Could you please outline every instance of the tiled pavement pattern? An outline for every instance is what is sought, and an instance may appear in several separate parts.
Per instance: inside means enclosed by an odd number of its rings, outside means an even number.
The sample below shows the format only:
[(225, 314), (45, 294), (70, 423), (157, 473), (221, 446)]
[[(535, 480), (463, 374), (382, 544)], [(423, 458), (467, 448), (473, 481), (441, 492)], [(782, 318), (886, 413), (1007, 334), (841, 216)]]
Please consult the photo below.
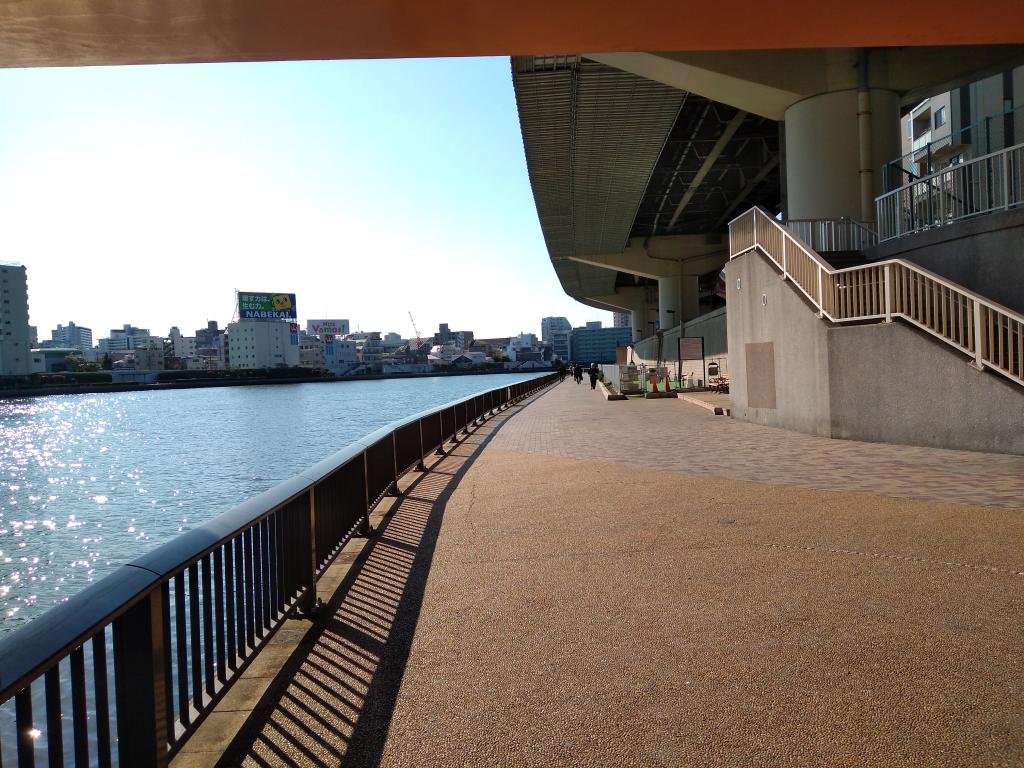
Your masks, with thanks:
[[(973, 492), (973, 501), (1007, 505), (1006, 491), (1020, 485), (1019, 462), (999, 456), (987, 482), (978, 482), (963, 465), (989, 467), (981, 455), (836, 443), (740, 424), (675, 401), (607, 402), (594, 393), (563, 384), (489, 422), (412, 485), (381, 524), (381, 535), (359, 553), (320, 621), (287, 653), (265, 663), (281, 671), (252, 686), (249, 713), (217, 713), (215, 733), (176, 760), (178, 767), (210, 764), (209, 757), (223, 752), (219, 765), (548, 766), (1024, 766), (1024, 517), (1019, 509), (939, 503), (936, 496)], [(724, 466), (718, 474), (706, 452), (690, 467), (672, 448), (714, 428)], [(832, 466), (841, 458), (875, 474), (878, 485), (910, 499), (864, 492), (850, 466)], [(946, 465), (970, 481), (968, 491), (954, 489)]]
[(740, 480), (963, 503), (1024, 508), (1024, 457), (827, 439), (712, 415), (700, 407), (674, 399), (607, 402), (585, 388), (562, 385), (525, 410), (494, 440), (494, 448), (627, 464), (632, 466), (692, 474), (706, 474)]

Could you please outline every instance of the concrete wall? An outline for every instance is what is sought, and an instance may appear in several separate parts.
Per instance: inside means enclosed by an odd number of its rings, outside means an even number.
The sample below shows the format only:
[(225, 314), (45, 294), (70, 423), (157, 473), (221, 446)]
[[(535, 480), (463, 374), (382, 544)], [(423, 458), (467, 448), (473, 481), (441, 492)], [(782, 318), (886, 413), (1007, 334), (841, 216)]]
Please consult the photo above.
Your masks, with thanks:
[(819, 318), (810, 303), (759, 253), (749, 253), (727, 265), (729, 373), (733, 416), (742, 420), (824, 436), (955, 449), (1024, 454), (1024, 389), (995, 373), (975, 370), (967, 356), (899, 320), (889, 324), (833, 326)]
[(981, 372), (969, 364), (969, 359), (937, 340), (899, 321), (888, 324), (829, 328), (828, 333), (828, 358), (831, 410), (831, 432), (833, 437), (958, 449), (1024, 454), (1024, 389), (992, 372)]
[(885, 242), (865, 252), (869, 260), (900, 258), (913, 262), (1015, 311), (1024, 313), (1024, 207), (1008, 211), (984, 215), (976, 218)]
[[(704, 336), (705, 362), (718, 362), (721, 372), (728, 372), (727, 341), (727, 309), (723, 307), (700, 316), (684, 324), (682, 328), (683, 336), (694, 337)], [(633, 361), (638, 365), (655, 366), (657, 356), (657, 337), (649, 337), (634, 344)], [(674, 372), (678, 354), (678, 342), (681, 330), (679, 325), (665, 332), (663, 344), (663, 360)], [(687, 361), (682, 372), (684, 377), (693, 371), (693, 378), (704, 380), (704, 375), (698, 361)]]
[[(827, 327), (797, 291), (758, 253), (749, 253), (727, 264), (728, 350), (732, 415), (743, 420), (825, 436), (832, 432), (829, 405)], [(774, 380), (773, 392), (766, 392), (764, 385), (765, 376), (748, 369), (750, 362), (761, 367), (761, 374), (769, 363)]]

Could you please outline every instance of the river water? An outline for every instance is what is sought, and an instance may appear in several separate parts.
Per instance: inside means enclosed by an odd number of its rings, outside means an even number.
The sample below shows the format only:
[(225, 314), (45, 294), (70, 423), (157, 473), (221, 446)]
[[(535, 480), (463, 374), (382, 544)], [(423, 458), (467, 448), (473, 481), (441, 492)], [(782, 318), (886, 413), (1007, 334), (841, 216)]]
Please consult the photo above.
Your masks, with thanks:
[(0, 401), (0, 633), (12, 631), (122, 564), (328, 456), (366, 434), (394, 420), (487, 389), (529, 379), (536, 375), (490, 375), (56, 396)]

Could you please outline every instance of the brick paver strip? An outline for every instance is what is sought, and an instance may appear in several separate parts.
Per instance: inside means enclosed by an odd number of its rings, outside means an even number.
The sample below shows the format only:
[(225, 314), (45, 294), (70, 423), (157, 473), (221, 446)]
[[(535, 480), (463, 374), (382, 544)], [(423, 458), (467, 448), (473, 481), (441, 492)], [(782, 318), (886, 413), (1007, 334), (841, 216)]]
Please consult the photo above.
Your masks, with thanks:
[(421, 479), (397, 505), (319, 627), (312, 629), (222, 759), (221, 765), (548, 766), (965, 766), (1024, 765), (1024, 517), (1021, 506), (1024, 459), (825, 440), (747, 425), (674, 401), (610, 402), (569, 382), (491, 422)]

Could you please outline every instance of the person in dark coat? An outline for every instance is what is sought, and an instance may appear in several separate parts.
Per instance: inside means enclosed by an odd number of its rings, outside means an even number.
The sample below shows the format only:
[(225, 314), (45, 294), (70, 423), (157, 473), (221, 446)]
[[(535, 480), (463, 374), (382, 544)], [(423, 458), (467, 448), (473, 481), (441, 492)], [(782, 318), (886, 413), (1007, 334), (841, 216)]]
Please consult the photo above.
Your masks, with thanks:
[(590, 384), (592, 390), (596, 390), (596, 385), (598, 377), (599, 370), (595, 364), (591, 364), (589, 371)]

